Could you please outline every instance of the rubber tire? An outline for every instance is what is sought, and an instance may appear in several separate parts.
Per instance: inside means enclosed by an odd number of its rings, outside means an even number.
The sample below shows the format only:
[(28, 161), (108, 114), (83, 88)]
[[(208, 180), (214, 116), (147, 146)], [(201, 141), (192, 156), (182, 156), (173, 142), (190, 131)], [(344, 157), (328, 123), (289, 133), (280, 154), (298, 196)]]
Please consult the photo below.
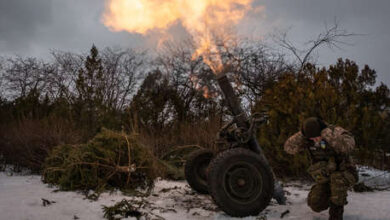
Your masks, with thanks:
[[(213, 199), (220, 209), (230, 216), (237, 217), (256, 216), (268, 206), (274, 192), (274, 179), (271, 168), (267, 164), (261, 156), (247, 149), (241, 148), (236, 148), (232, 149), (226, 150), (216, 156), (211, 162), (209, 166), (208, 178), (209, 192)], [(244, 201), (238, 202), (234, 200), (228, 195), (227, 188), (227, 183), (225, 183), (225, 171), (235, 164), (244, 163), (254, 165), (253, 167), (259, 171), (259, 178), (261, 174), (262, 187), (258, 194), (259, 196), (255, 198), (253, 202), (246, 202)], [(256, 176), (254, 175), (250, 177)]]
[(208, 166), (214, 155), (213, 151), (212, 151), (208, 149), (201, 149), (193, 152), (189, 155), (185, 164), (185, 177), (188, 183), (191, 187), (193, 189), (199, 193), (202, 194), (208, 194), (208, 190), (207, 179), (207, 170), (203, 170), (204, 173), (201, 177), (198, 173), (203, 172), (198, 170), (201, 166)]

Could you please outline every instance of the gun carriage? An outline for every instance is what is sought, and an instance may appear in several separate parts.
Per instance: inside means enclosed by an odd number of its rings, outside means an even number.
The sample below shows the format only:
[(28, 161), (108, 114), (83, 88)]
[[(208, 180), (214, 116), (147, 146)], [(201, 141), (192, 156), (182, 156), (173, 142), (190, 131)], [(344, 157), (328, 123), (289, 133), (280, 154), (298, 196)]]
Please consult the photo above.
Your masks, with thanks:
[(225, 125), (220, 129), (216, 143), (218, 150), (217, 152), (207, 149), (201, 149), (194, 152), (188, 157), (185, 167), (185, 175), (188, 183), (194, 190), (200, 193), (205, 194), (209, 193), (212, 197), (215, 203), (226, 213), (232, 216), (241, 217), (253, 215), (257, 215), (267, 207), (274, 193), (274, 175), (264, 154), (255, 137), (255, 131), (257, 127), (267, 121), (266, 115), (262, 114), (253, 114), (250, 118), (242, 108), (240, 100), (236, 95), (230, 82), (227, 76), (228, 71), (224, 70), (216, 75), (218, 84), (224, 96), (225, 102), (234, 119)]

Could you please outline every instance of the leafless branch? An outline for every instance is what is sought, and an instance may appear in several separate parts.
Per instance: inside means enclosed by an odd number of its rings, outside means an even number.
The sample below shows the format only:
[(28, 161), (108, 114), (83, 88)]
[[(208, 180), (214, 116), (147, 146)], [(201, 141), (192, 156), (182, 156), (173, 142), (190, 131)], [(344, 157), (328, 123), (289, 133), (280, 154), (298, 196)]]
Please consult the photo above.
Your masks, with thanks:
[(343, 40), (357, 35), (358, 34), (351, 33), (344, 29), (341, 29), (338, 22), (336, 20), (332, 26), (325, 25), (325, 29), (324, 32), (320, 33), (316, 38), (305, 43), (306, 48), (300, 49), (296, 46), (288, 39), (287, 32), (283, 32), (279, 34), (273, 36), (275, 42), (281, 47), (292, 53), (293, 56), (295, 57), (299, 64), (298, 67), (298, 72), (301, 72), (305, 65), (310, 62), (314, 62), (312, 56), (314, 52), (322, 46), (325, 46), (331, 49), (336, 48), (341, 49), (340, 45), (352, 45)]

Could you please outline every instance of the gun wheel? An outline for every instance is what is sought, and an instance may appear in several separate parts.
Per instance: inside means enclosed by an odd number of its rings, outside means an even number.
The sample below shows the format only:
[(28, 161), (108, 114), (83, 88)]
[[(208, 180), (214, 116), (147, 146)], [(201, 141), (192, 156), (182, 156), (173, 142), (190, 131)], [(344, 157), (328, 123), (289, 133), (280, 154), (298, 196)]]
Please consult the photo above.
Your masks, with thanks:
[(188, 157), (185, 166), (185, 177), (188, 183), (191, 187), (193, 189), (199, 193), (203, 194), (207, 194), (208, 192), (207, 177), (208, 167), (210, 162), (214, 156), (214, 154), (211, 150), (207, 149), (201, 149), (191, 153)]
[(267, 207), (273, 195), (274, 187), (274, 179), (270, 168), (261, 156), (249, 150), (242, 148), (237, 148), (224, 151), (216, 156), (211, 162), (209, 166), (208, 181), (209, 191), (214, 201), (223, 211), (231, 216), (237, 217), (241, 217), (257, 215)]

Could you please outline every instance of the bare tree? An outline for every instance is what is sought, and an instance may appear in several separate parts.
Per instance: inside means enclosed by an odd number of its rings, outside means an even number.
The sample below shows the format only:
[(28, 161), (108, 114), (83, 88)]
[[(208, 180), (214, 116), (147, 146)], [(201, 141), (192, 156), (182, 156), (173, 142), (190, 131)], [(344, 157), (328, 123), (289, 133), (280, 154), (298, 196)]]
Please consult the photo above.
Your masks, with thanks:
[(298, 73), (302, 71), (303, 67), (310, 62), (314, 63), (313, 57), (313, 53), (318, 49), (323, 46), (325, 46), (331, 49), (336, 48), (340, 48), (340, 45), (347, 45), (349, 44), (343, 40), (358, 34), (351, 33), (346, 30), (339, 27), (339, 24), (336, 20), (332, 26), (325, 25), (325, 30), (319, 34), (316, 38), (305, 43), (306, 48), (301, 49), (294, 45), (295, 44), (288, 39), (288, 32), (282, 32), (273, 36), (274, 41), (280, 46), (290, 52), (294, 56), (298, 63)]
[(261, 42), (241, 41), (235, 47), (225, 51), (230, 52), (224, 56), (230, 59), (229, 63), (233, 64), (234, 74), (232, 81), (235, 83), (237, 90), (244, 99), (251, 105), (259, 99), (260, 99), (266, 89), (272, 85), (282, 73), (286, 72), (289, 68), (283, 54), (277, 53), (262, 43)]
[(102, 51), (101, 55), (104, 68), (104, 74), (105, 90), (104, 99), (108, 106), (118, 110), (122, 110), (127, 103), (128, 105), (135, 90), (138, 82), (143, 72), (146, 57), (144, 52), (136, 52), (133, 50), (123, 50), (117, 49), (107, 48)]
[(40, 93), (46, 89), (47, 84), (46, 80), (47, 74), (51, 74), (51, 69), (50, 65), (42, 61), (35, 58), (25, 58), (18, 57), (14, 58), (9, 58), (6, 63), (5, 68), (4, 75), (4, 79), (8, 93), (14, 97), (25, 97), (31, 92), (35, 92)]
[[(105, 48), (100, 53), (100, 57), (103, 69), (102, 72), (103, 76), (101, 82), (94, 82), (101, 87), (103, 92), (102, 97), (104, 104), (111, 108), (118, 110), (122, 110), (125, 105), (129, 104), (131, 97), (135, 90), (140, 77), (143, 72), (146, 57), (144, 52), (137, 52), (133, 50), (123, 50), (119, 49)], [(79, 76), (79, 71), (83, 69), (87, 54), (77, 54), (59, 51), (53, 51), (52, 54), (56, 68), (55, 74), (53, 76), (50, 80), (52, 90), (56, 97), (61, 96), (65, 97), (71, 104), (77, 96), (76, 82)]]
[(52, 76), (49, 80), (50, 87), (51, 89), (51, 93), (53, 98), (64, 97), (70, 104), (75, 94), (75, 81), (77, 80), (78, 72), (83, 65), (85, 58), (85, 56), (68, 52), (56, 51), (52, 51), (51, 54), (54, 59), (53, 64), (56, 68), (56, 70)]
[(179, 42), (166, 42), (155, 61), (155, 65), (168, 79), (170, 85), (174, 89), (177, 96), (176, 106), (176, 110), (179, 115), (179, 119), (183, 119), (191, 115), (198, 117), (204, 114), (201, 109), (208, 109), (215, 103), (216, 85), (214, 82), (214, 76), (209, 66), (208, 66), (203, 62), (202, 57), (193, 57), (193, 53), (195, 50), (195, 46), (193, 41), (189, 39)]
[[(208, 54), (205, 56), (214, 56), (221, 61), (224, 66), (229, 66), (232, 72), (229, 76), (236, 90), (245, 101), (251, 105), (260, 98), (266, 88), (267, 88), (284, 72), (289, 68), (283, 54), (277, 53), (260, 42), (245, 41), (234, 38), (225, 37), (220, 39), (216, 42), (217, 48), (219, 52), (216, 54)], [(170, 80), (177, 89), (180, 97), (182, 97), (185, 109), (191, 109), (191, 105), (199, 92), (203, 92), (206, 97), (214, 99), (214, 101), (220, 100), (219, 90), (216, 86), (215, 77), (213, 72), (209, 66), (207, 66), (202, 57), (192, 57), (195, 50), (195, 46), (191, 40), (187, 40), (182, 42), (168, 43), (166, 44), (157, 60), (158, 67), (171, 78)]]

